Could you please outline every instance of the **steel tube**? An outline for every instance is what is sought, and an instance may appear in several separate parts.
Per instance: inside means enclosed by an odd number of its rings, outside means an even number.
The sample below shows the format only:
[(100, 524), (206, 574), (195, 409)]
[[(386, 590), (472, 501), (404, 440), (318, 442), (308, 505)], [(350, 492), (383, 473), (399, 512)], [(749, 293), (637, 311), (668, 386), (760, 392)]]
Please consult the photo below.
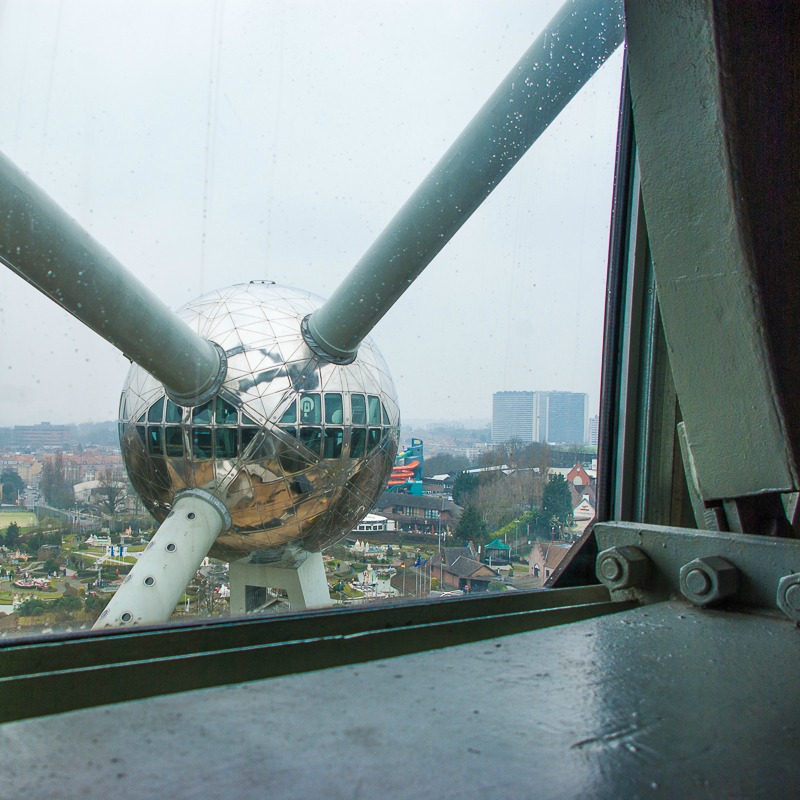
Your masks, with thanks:
[(323, 306), (309, 317), (304, 328), (307, 340), (314, 351), (332, 361), (352, 361), (362, 340), (505, 176), (580, 89), (617, 48), (625, 36), (622, 0), (568, 0), (374, 243)]
[(190, 490), (178, 496), (170, 513), (94, 625), (92, 629), (115, 628), (165, 623), (170, 618), (180, 598), (215, 540), (231, 523), (222, 503), (201, 490)]
[(0, 261), (112, 344), (164, 384), (177, 397), (189, 400), (210, 390), (220, 377), (221, 361), (216, 347), (195, 333), (95, 240), (51, 198), (6, 157), (0, 155)]

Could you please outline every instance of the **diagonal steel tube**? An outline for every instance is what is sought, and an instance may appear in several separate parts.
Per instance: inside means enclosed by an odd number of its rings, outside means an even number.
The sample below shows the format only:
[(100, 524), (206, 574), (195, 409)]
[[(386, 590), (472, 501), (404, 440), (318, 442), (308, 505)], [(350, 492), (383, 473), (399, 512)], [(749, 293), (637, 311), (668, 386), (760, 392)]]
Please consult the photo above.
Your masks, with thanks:
[(99, 629), (164, 623), (169, 619), (186, 587), (192, 579), (217, 536), (231, 525), (231, 520), (224, 503), (203, 490), (193, 489), (177, 494), (171, 513), (161, 525), (93, 627)]
[(327, 360), (345, 363), (354, 359), (361, 341), (466, 221), (581, 88), (620, 45), (624, 37), (623, 0), (568, 0), (421, 184), (323, 306), (306, 319), (303, 332), (311, 349)]
[(217, 347), (194, 332), (149, 290), (132, 275), (54, 201), (6, 157), (0, 155), (0, 261), (147, 370), (166, 386), (173, 399), (191, 406), (217, 387), (225, 366)]

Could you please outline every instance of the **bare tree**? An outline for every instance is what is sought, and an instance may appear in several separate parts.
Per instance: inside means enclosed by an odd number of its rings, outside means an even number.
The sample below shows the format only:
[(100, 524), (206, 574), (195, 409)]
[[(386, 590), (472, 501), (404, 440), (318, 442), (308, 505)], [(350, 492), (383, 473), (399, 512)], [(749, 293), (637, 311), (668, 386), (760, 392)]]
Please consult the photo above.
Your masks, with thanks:
[(113, 521), (116, 514), (123, 510), (124, 505), (127, 494), (127, 485), (121, 472), (110, 470), (104, 471), (98, 480), (99, 484), (94, 493), (98, 509), (102, 515), (109, 519), (109, 528), (113, 529)]

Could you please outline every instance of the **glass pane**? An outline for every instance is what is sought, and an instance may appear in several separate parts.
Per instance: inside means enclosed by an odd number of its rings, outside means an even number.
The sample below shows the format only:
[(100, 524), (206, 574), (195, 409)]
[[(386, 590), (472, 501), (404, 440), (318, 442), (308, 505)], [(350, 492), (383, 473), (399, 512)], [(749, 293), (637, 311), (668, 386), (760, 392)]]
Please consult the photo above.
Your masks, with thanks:
[(291, 474), (299, 472), (307, 468), (309, 465), (308, 461), (292, 450), (287, 449), (279, 455), (279, 462), (283, 470), (287, 473)]
[[(311, 524), (335, 538), (337, 524), (348, 525), (334, 498), (362, 492), (365, 507), (390, 438), (396, 443), (397, 406), (378, 387), (391, 384), (381, 360), (360, 359), (342, 378), (330, 379), (328, 366), (308, 365), (290, 319), (225, 300), (215, 323), (209, 292), (225, 298), (235, 270), (268, 242), (274, 261), (308, 218), (335, 206), (341, 213), (325, 233), (331, 253), (361, 252), (372, 243), (338, 219), (355, 215), (374, 231), (393, 215), (429, 165), (436, 162), (460, 131), (543, 25), (537, 3), (510, 8), (458, 3), (458, 37), (441, 37), (442, 26), (423, 25), (391, 4), (371, 4), (368, 15), (358, 6), (316, 3), (312, 13), (287, 3), (283, 24), (276, 27), (273, 3), (253, 15), (214, 11), (219, 4), (198, 4), (196, 27), (214, 31), (196, 50), (201, 69), (179, 71), (174, 88), (181, 98), (224, 98), (220, 107), (176, 115), (154, 103), (170, 38), (169, 13), (122, 14), (110, 4), (5, 3), (2, 31), (6, 103), (0, 130), (23, 168), (40, 177), (45, 193), (78, 204), (66, 213), (93, 221), (93, 234), (112, 252), (125, 252), (117, 221), (139, 213), (143, 252), (131, 269), (172, 307), (205, 295), (191, 324), (229, 353), (229, 389), (235, 382), (250, 410), (246, 416), (232, 394), (192, 410), (162, 397), (153, 378), (140, 374), (125, 393), (124, 413), (138, 432), (124, 430), (134, 452), (128, 463), (137, 484), (154, 481), (158, 501), (169, 504), (173, 491), (187, 482), (208, 485), (212, 457), (230, 459), (250, 448), (253, 459), (232, 482), (242, 528), (269, 523), (303, 535)], [(438, 257), (440, 261), (381, 322), (385, 359), (409, 419), (476, 420), (475, 429), (425, 430), (429, 459), (456, 451), (459, 468), (481, 467), (490, 443), (491, 393), (503, 389), (595, 391), (602, 315), (619, 75), (600, 75), (574, 99), (503, 184)], [(542, 430), (542, 452), (491, 452), (491, 463), (519, 467), (514, 496), (491, 485), (461, 494), (460, 507), (486, 499), (487, 543), (515, 521), (523, 559), (540, 533), (551, 539), (558, 531), (536, 529), (548, 467), (572, 467), (562, 452), (548, 458), (547, 441), (578, 438), (557, 428), (556, 399), (551, 398), (547, 434)], [(86, 419), (108, 419), (120, 387), (100, 354), (86, 352), (79, 380), (71, 349), (48, 348), (28, 357), (23, 372), (56, 373), (38, 360), (53, 349), (68, 375), (41, 389), (41, 420), (71, 409), (60, 396), (75, 392)], [(329, 293), (340, 280), (328, 262), (313, 257), (314, 241), (292, 262), (292, 283), (303, 292)], [(72, 147), (65, 144), (75, 110), (86, 107), (85, 63), (102, 63), (106, 82), (120, 90), (104, 95), (104, 115), (86, 116)], [(153, 43), (154, 68), (119, 77), (130, 65), (106, 54), (125, 51), (114, 37)], [(290, 484), (300, 486), (324, 454), (331, 494), (298, 495), (274, 476), (291, 472)], [(314, 70), (314, 60), (352, 29), (357, 18), (360, 47), (339, 48), (336, 70)], [(392, 139), (367, 133), (371, 124), (386, 119), (393, 107), (406, 126)], [(89, 177), (125, 175), (125, 192), (97, 194), (104, 181), (82, 181), (83, 164)], [(366, 74), (382, 89), (364, 97), (338, 91)], [(397, 104), (409, 86), (414, 99), (430, 103), (431, 113), (411, 114)], [(582, 330), (553, 348), (542, 348), (540, 331)], [(30, 306), (15, 297), (4, 305), (7, 339), (26, 324), (11, 325), (9, 314)], [(313, 92), (292, 91), (290, 83), (299, 73), (322, 81)], [(456, 510), (449, 522), (441, 521), (441, 549), (455, 544)], [(187, 242), (166, 241), (158, 229), (161, 220), (188, 234)], [(330, 595), (334, 603), (368, 602), (370, 590)], [(409, 455), (394, 479), (412, 482), (420, 473)], [(256, 131), (271, 155), (267, 160), (248, 158)], [(281, 214), (245, 216), (263, 200), (266, 185), (268, 205), (281, 208)], [(206, 249), (203, 271), (184, 253), (202, 244)], [(332, 120), (341, 112), (355, 124), (315, 126), (308, 119)], [(208, 141), (217, 142), (207, 182), (197, 181), (209, 159)], [(266, 101), (246, 120), (254, 86)], [(362, 181), (342, 196), (342, 170)], [(225, 68), (209, 83), (209, 67), (221, 52)], [(171, 265), (155, 279), (146, 265), (157, 260)], [(264, 433), (249, 413), (280, 423)], [(229, 596), (218, 595), (214, 613), (229, 613)], [(134, 152), (145, 167), (129, 171), (125, 155)], [(145, 120), (151, 136), (119, 121)], [(433, 335), (420, 320), (435, 319), (444, 336)], [(401, 568), (396, 539), (386, 563)], [(453, 91), (422, 96), (440, 80)], [(473, 81), (460, 81), (466, 52)], [(155, 523), (142, 511), (141, 531), (152, 531)], [(486, 264), (491, 264), (491, 290), (475, 291), (486, 282)], [(203, 613), (193, 593), (188, 618)], [(390, 183), (401, 187), (399, 198), (380, 189)], [(72, 463), (67, 476), (79, 478), (84, 465)], [(65, 33), (80, 35), (76, 46), (64, 46)], [(153, 193), (160, 175), (171, 190)], [(437, 474), (457, 468), (443, 458)], [(354, 151), (353, 129), (366, 134)], [(39, 91), (55, 74), (55, 91)], [(407, 426), (404, 441), (423, 432)], [(577, 529), (572, 524), (563, 530), (564, 542)], [(101, 417), (93, 403), (105, 394)], [(8, 347), (8, 360), (26, 351)], [(523, 573), (515, 563), (508, 583)], [(180, 470), (179, 458), (198, 459)], [(210, 202), (234, 195), (242, 202)], [(284, 452), (289, 441), (303, 454)], [(291, 301), (306, 314), (305, 300)], [(161, 453), (174, 462), (164, 469)], [(225, 60), (232, 46), (238, 58)]]
[(364, 395), (356, 394), (351, 396), (352, 425), (366, 425), (367, 420), (366, 415), (366, 403)]
[(300, 429), (300, 442), (315, 453), (316, 455), (320, 454), (321, 437), (322, 429), (320, 428), (309, 428), (305, 427)]
[(351, 431), (351, 435), (350, 454), (351, 458), (362, 458), (366, 452), (366, 428), (353, 428)]
[(342, 424), (343, 420), (343, 408), (342, 395), (338, 393), (325, 393), (325, 423)]
[(150, 426), (147, 431), (148, 451), (154, 455), (162, 455), (162, 428), (155, 426)]
[(195, 408), (192, 413), (192, 420), (194, 424), (210, 424), (212, 420), (212, 409), (213, 401), (208, 402)]
[(240, 453), (245, 453), (246, 449), (259, 433), (259, 428), (251, 427), (243, 427), (241, 430), (241, 448)]
[(321, 423), (320, 395), (316, 394), (304, 394), (300, 396), (299, 406), (300, 422), (306, 424), (317, 424)]
[(193, 459), (197, 460), (204, 460), (211, 459), (213, 455), (212, 446), (212, 434), (210, 428), (193, 428), (192, 433)]
[(381, 436), (381, 429), (375, 428), (370, 428), (368, 436), (368, 452), (372, 451), (380, 444)]
[(165, 443), (166, 455), (169, 457), (183, 457), (184, 453), (183, 446), (182, 428), (175, 426), (167, 426), (165, 429)]
[(166, 410), (166, 423), (178, 423), (182, 421), (182, 413), (183, 409), (175, 404), (171, 400), (167, 399)]
[(279, 421), (282, 423), (293, 423), (297, 421), (296, 408), (296, 401), (293, 400), (287, 408)]
[(238, 413), (236, 407), (221, 398), (217, 398), (216, 405), (215, 419), (217, 424), (228, 425), (234, 425), (238, 424)]
[(237, 440), (237, 429), (232, 427), (230, 428), (219, 428), (215, 429), (216, 459), (226, 459), (233, 458), (238, 455), (236, 446)]
[(343, 438), (343, 430), (339, 428), (329, 428), (325, 430), (324, 449), (324, 458), (331, 459), (341, 457)]
[(381, 416), (381, 408), (380, 399), (376, 396), (370, 395), (368, 398), (368, 421), (370, 425), (380, 425), (382, 421)]
[[(256, 435), (248, 442), (248, 446), (253, 446), (253, 450), (247, 456), (252, 462), (263, 461), (273, 461), (278, 453), (285, 445), (273, 435), (258, 436), (258, 431)], [(245, 452), (242, 449), (240, 453)]]
[(148, 411), (147, 418), (148, 422), (162, 422), (164, 399), (162, 396), (157, 402), (152, 405)]

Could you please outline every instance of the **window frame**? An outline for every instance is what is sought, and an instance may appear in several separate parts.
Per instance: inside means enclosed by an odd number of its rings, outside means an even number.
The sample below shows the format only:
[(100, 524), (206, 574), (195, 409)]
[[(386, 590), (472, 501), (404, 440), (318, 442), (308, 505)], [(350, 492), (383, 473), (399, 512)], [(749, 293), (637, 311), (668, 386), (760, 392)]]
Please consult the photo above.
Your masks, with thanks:
[(171, 626), (70, 633), (0, 643), (0, 721), (5, 722), (127, 701), (383, 659), (584, 620), (633, 608), (636, 601), (612, 601), (604, 585), (504, 593), (473, 597), (393, 603), (385, 606), (294, 612), (276, 616), (179, 623)]
[[(634, 600), (612, 601), (607, 588), (594, 582), (582, 585), (434, 600), (424, 599), (345, 609), (326, 609), (287, 613), (279, 616), (187, 621), (169, 625), (115, 630), (64, 632), (0, 642), (0, 721), (10, 721), (79, 709), (387, 658), (575, 622), (635, 608)], [(608, 373), (615, 366), (611, 348), (620, 332), (618, 318), (609, 315), (619, 302), (621, 287), (610, 260), (602, 386), (615, 385), (616, 373)], [(618, 165), (632, 158), (633, 139), (624, 140), (625, 120), (630, 118), (629, 102), (622, 103), (617, 153)], [(601, 389), (600, 440), (607, 442), (615, 433), (607, 418), (613, 410)], [(380, 423), (369, 422), (369, 401), (365, 395), (365, 420), (357, 425), (351, 418), (344, 426), (365, 430), (365, 449), (371, 424), (383, 433), (385, 410), (379, 405)], [(617, 206), (625, 170), (618, 168), (615, 178), (612, 238), (616, 219), (628, 211)], [(611, 475), (598, 489), (598, 509), (602, 508), (613, 488)], [(162, 434), (167, 423), (162, 409), (161, 423), (142, 422), (143, 429), (158, 425)], [(320, 422), (312, 423), (323, 430), (323, 394), (319, 393)], [(351, 447), (351, 434), (345, 436), (344, 447)], [(297, 409), (295, 429), (303, 424)], [(627, 85), (626, 69), (623, 65), (623, 86)], [(196, 428), (192, 414), (188, 427)]]

